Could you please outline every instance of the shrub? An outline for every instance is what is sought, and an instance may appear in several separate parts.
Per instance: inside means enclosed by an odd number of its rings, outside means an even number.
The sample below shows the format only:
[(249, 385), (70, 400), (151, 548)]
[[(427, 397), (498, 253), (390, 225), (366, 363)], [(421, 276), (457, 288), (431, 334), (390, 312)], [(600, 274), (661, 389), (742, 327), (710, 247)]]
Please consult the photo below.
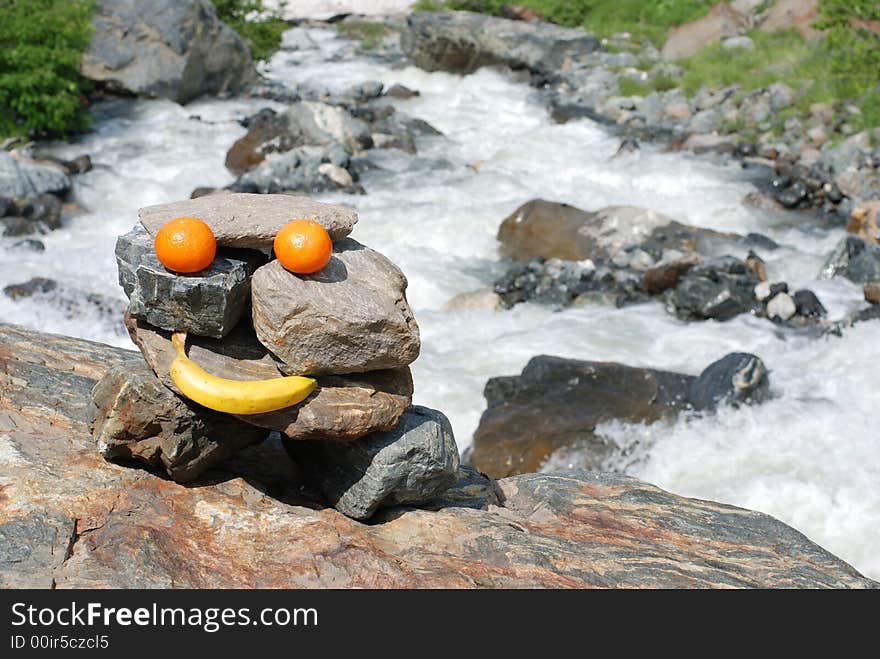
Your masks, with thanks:
[(279, 15), (267, 13), (261, 0), (212, 0), (220, 19), (235, 30), (244, 40), (248, 45), (254, 60), (264, 60), (271, 56), (279, 48), (282, 34), (289, 26)]
[(91, 30), (90, 17), (93, 4), (91, 0), (0, 0), (0, 135), (29, 135), (63, 134), (86, 127), (88, 118), (84, 110), (84, 95), (90, 84), (79, 74), (79, 61), (90, 40)]

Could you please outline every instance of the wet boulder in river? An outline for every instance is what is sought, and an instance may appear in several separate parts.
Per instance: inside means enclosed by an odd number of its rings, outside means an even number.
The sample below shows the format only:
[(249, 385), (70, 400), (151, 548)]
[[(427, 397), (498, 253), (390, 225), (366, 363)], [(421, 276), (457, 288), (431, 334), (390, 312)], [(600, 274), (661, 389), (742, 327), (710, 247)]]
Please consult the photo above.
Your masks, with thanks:
[(682, 320), (728, 320), (741, 313), (748, 313), (756, 308), (755, 287), (760, 281), (754, 273), (743, 261), (730, 256), (713, 260), (693, 268), (681, 278), (677, 286), (666, 293), (666, 309)]
[(286, 192), (313, 193), (341, 191), (351, 194), (362, 193), (364, 188), (355, 183), (355, 178), (350, 170), (351, 162), (348, 155), (339, 145), (329, 147), (315, 146), (302, 146), (283, 153), (271, 154), (257, 166), (241, 176), (229, 189), (241, 192), (276, 193)]
[(36, 197), (45, 193), (64, 193), (71, 187), (71, 181), (63, 170), (53, 163), (36, 161), (19, 154), (15, 155), (0, 151), (0, 197), (21, 198), (27, 198)]
[(880, 245), (869, 243), (853, 235), (849, 235), (838, 243), (824, 264), (820, 274), (824, 278), (830, 278), (838, 276), (843, 276), (857, 283), (864, 283), (880, 280)]
[(218, 19), (213, 3), (208, 0), (154, 0), (147, 2), (132, 0), (98, 0), (92, 19), (93, 33), (90, 45), (83, 55), (81, 69), (85, 77), (116, 90), (144, 96), (167, 98), (179, 103), (186, 103), (204, 94), (237, 93), (256, 81), (256, 73), (248, 46), (237, 33)]
[(691, 385), (688, 394), (688, 401), (695, 410), (713, 410), (724, 403), (760, 402), (768, 395), (769, 385), (767, 368), (759, 357), (746, 353), (732, 353), (708, 366)]

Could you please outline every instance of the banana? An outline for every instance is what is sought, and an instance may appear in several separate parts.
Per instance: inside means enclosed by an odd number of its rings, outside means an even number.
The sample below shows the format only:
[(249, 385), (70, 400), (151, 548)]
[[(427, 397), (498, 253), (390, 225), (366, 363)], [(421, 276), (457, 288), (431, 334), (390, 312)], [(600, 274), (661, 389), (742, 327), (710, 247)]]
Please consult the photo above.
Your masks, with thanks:
[(297, 404), (306, 398), (317, 386), (316, 380), (307, 377), (289, 376), (263, 380), (243, 381), (226, 379), (215, 376), (204, 370), (187, 356), (185, 345), (187, 336), (185, 332), (174, 332), (171, 340), (178, 354), (170, 365), (170, 375), (175, 384), (186, 397), (212, 410), (240, 415), (256, 414), (278, 410)]

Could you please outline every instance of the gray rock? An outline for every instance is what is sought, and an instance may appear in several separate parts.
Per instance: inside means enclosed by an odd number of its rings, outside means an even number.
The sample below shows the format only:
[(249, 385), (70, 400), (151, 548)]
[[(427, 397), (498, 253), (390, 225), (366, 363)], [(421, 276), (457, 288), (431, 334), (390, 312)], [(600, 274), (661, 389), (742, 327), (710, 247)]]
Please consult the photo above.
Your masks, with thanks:
[(487, 65), (503, 64), (515, 69), (525, 69), (552, 77), (599, 49), (598, 38), (579, 29), (564, 28), (548, 23), (515, 21), (469, 12), (416, 12), (407, 17), (407, 29), (402, 33), (401, 44), (403, 50), (419, 67), (429, 71), (442, 70), (458, 73), (468, 73)]
[(795, 303), (791, 296), (784, 292), (780, 292), (773, 297), (767, 304), (766, 313), (771, 320), (786, 321), (793, 317), (797, 313), (797, 308)]
[(413, 405), (401, 418), (397, 427), (389, 432), (372, 434), (354, 442), (285, 442), (285, 447), (304, 474), (310, 475), (331, 505), (347, 516), (359, 520), (369, 519), (379, 507), (420, 504), (430, 501), (454, 485), (458, 479), (459, 454), (451, 426), (443, 413), (427, 408)]
[(161, 383), (145, 363), (140, 362), (111, 368), (92, 390), (91, 428), (100, 453), (108, 460), (130, 460), (161, 469), (176, 482), (190, 481), (243, 447), (264, 441), (269, 432), (240, 421), (229, 415), (213, 412), (176, 396)]
[(694, 409), (710, 411), (725, 403), (757, 403), (766, 398), (769, 390), (768, 372), (762, 360), (756, 356), (746, 353), (731, 353), (708, 366), (691, 385), (688, 394), (688, 401)]
[(236, 326), (247, 307), (250, 291), (250, 278), (254, 271), (267, 260), (263, 253), (255, 250), (220, 248), (211, 264), (203, 271), (191, 274), (180, 274), (169, 271), (157, 259), (153, 245), (153, 238), (138, 224), (131, 231), (117, 239), (115, 252), (119, 273), (119, 282), (130, 301), (130, 314), (160, 328), (171, 331), (184, 330), (200, 335), (218, 338), (225, 336)]
[(849, 235), (840, 241), (825, 262), (820, 273), (820, 277), (827, 278), (842, 276), (856, 283), (866, 283), (880, 280), (880, 245), (869, 243), (853, 235)]
[(35, 197), (45, 193), (59, 193), (68, 190), (71, 185), (70, 179), (59, 167), (53, 164), (36, 161), (20, 156), (14, 156), (0, 150), (0, 196), (7, 197)]
[(285, 270), (277, 260), (258, 269), (252, 280), (253, 326), (260, 341), (294, 373), (311, 375), (355, 373), (406, 366), (417, 358), (420, 347), (419, 330), (405, 296), (407, 281), (400, 269), (381, 254), (349, 238), (335, 244), (333, 256), (327, 266), (313, 275), (295, 275)]
[(797, 315), (807, 318), (817, 319), (827, 315), (827, 311), (818, 298), (813, 292), (807, 289), (797, 290), (791, 297), (796, 307), (796, 311)]
[(303, 146), (283, 153), (270, 155), (257, 166), (244, 174), (230, 188), (240, 192), (279, 193), (287, 192), (314, 193), (340, 190), (351, 194), (362, 192), (362, 188), (354, 183), (354, 178), (347, 168), (351, 165), (347, 155), (334, 147)]
[(196, 216), (209, 225), (220, 246), (237, 247), (270, 248), (281, 227), (296, 217), (310, 219), (323, 225), (335, 242), (349, 234), (358, 219), (356, 211), (347, 207), (318, 202), (302, 196), (278, 194), (272, 195), (231, 193), (208, 195), (194, 199), (140, 208), (138, 214), (141, 224), (154, 236), (165, 222), (177, 216)]
[(81, 70), (87, 78), (107, 85), (112, 89), (148, 96), (169, 98), (179, 103), (185, 103), (203, 94), (235, 93), (255, 82), (256, 74), (248, 47), (236, 33), (218, 19), (213, 4), (208, 0), (154, 0), (147, 2), (132, 0), (98, 0), (92, 20), (94, 30), (90, 46), (83, 55)]
[(758, 279), (745, 263), (732, 257), (724, 257), (693, 268), (681, 278), (676, 288), (666, 293), (666, 309), (683, 320), (704, 320), (708, 319), (727, 320), (739, 314), (752, 311), (756, 306), (755, 287), (760, 283)]
[(722, 45), (725, 50), (733, 51), (738, 50), (745, 50), (752, 51), (756, 48), (754, 42), (750, 37), (743, 35), (726, 38), (722, 41)]

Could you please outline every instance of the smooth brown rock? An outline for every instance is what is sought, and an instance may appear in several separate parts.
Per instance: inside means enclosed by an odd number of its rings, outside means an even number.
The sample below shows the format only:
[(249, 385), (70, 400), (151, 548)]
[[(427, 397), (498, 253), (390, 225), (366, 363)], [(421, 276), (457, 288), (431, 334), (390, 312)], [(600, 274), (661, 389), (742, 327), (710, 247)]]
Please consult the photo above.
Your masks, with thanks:
[(747, 28), (747, 21), (745, 17), (724, 2), (719, 2), (706, 15), (699, 19), (672, 29), (662, 50), (662, 56), (666, 59), (678, 59), (694, 55), (704, 46), (739, 34)]
[[(342, 376), (322, 376), (318, 378), (318, 388), (304, 401), (298, 405), (271, 413), (241, 416), (240, 419), (256, 426), (280, 431), (292, 439), (353, 440), (373, 432), (391, 430), (410, 404), (413, 391), (412, 379), (408, 367)], [(273, 378), (282, 375), (276, 363), (245, 321), (221, 341), (200, 337), (190, 337), (188, 355), (210, 373), (226, 378), (244, 380)], [(178, 392), (168, 372), (175, 355), (169, 333), (128, 317), (126, 323), (133, 340), (141, 350), (147, 362), (165, 385)]]
[(597, 424), (614, 419), (650, 423), (676, 413), (686, 404), (689, 387), (696, 379), (691, 376), (651, 369), (634, 368), (620, 364), (572, 360), (555, 357), (541, 356), (531, 359), (519, 376), (490, 378), (485, 389), (487, 407), (474, 434), (471, 462), (476, 469), (496, 478), (537, 471), (554, 451), (576, 447), (588, 449), (593, 459), (590, 469), (601, 469), (602, 463), (613, 449), (594, 433)]
[(138, 215), (140, 221), (153, 237), (165, 222), (177, 216), (194, 216), (202, 219), (212, 230), (219, 246), (266, 248), (271, 247), (278, 230), (291, 220), (299, 218), (311, 219), (324, 227), (334, 241), (340, 240), (349, 234), (358, 218), (355, 210), (337, 205), (318, 202), (303, 196), (276, 194), (231, 193), (207, 195), (193, 199), (139, 208)]
[(130, 460), (163, 470), (176, 482), (185, 482), (192, 480), (242, 448), (263, 441), (270, 433), (228, 415), (214, 412), (177, 396), (161, 383), (146, 363), (119, 365), (109, 370), (91, 392), (93, 406), (90, 426), (100, 452), (107, 460)]
[(693, 267), (702, 261), (697, 255), (690, 254), (671, 262), (658, 264), (644, 272), (643, 279), (643, 286), (647, 292), (653, 295), (658, 295), (671, 288), (676, 286), (680, 278)]
[(251, 282), (253, 325), (259, 340), (294, 373), (310, 375), (355, 373), (406, 366), (417, 358), (420, 347), (419, 330), (405, 296), (407, 280), (397, 266), (377, 252), (351, 239), (336, 242), (330, 262), (320, 271), (311, 275), (296, 275), (287, 271), (278, 261), (273, 261), (255, 271)]
[(864, 286), (864, 299), (872, 304), (880, 304), (880, 282), (870, 282)]
[(681, 497), (623, 475), (582, 472), (524, 475), (495, 483), (466, 468), (458, 484), (423, 509), (396, 507), (380, 512), (369, 526), (349, 519), (334, 510), (306, 508), (296, 471), (276, 441), (244, 449), (188, 486), (107, 462), (98, 455), (87, 427), (88, 392), (112, 365), (141, 359), (134, 352), (0, 324), (0, 483), (0, 586), (7, 588), (377, 588), (794, 587), (869, 588), (879, 586), (793, 529), (769, 516), (725, 505)]
[(880, 243), (880, 200), (870, 200), (862, 203), (852, 210), (847, 227), (847, 231), (855, 234), (867, 242)]

